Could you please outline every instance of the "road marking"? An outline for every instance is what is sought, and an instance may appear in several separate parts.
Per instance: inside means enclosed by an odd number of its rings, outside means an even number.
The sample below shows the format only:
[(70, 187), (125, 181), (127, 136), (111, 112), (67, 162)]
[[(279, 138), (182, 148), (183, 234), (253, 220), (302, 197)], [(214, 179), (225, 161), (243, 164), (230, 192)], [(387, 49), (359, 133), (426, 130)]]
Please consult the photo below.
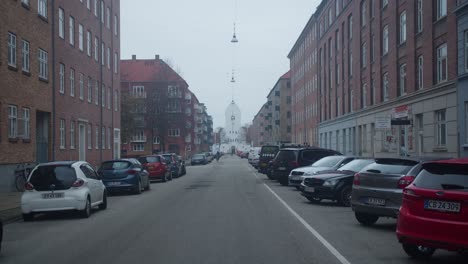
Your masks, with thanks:
[[(263, 184), (288, 210), (294, 217), (299, 220), (306, 229), (322, 243), (322, 245), (326, 247), (330, 252), (332, 254), (343, 264), (351, 264), (346, 258), (321, 235), (311, 226), (297, 213), (275, 192), (266, 184), (263, 181)], [(252, 171), (252, 172), (257, 179), (261, 180), (256, 173)]]

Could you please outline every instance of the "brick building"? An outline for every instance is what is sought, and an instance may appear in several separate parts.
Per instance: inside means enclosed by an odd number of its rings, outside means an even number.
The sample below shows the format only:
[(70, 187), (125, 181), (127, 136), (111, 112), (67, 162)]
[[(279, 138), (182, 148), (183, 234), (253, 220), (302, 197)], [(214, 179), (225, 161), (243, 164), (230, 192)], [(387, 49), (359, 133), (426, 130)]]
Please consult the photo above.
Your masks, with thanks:
[(458, 109), (458, 120), (459, 128), (458, 126), (459, 136), (460, 156), (464, 157), (468, 157), (468, 90), (465, 88), (468, 87), (468, 1), (464, 0), (465, 1), (458, 1), (459, 4), (456, 10), (457, 19), (458, 53), (458, 76), (457, 87)]
[(344, 154), (389, 156), (400, 155), (423, 156), (457, 156), (457, 126), (455, 81), (457, 76), (456, 62), (457, 58), (456, 17), (451, 11), (456, 8), (456, 1), (445, 0), (427, 1), (420, 0), (394, 1), (377, 1), (323, 0), (310, 19), (290, 53), (293, 92), (294, 132), (296, 142), (304, 141), (340, 151)]
[(269, 142), (291, 142), (291, 96), (290, 73), (289, 71), (280, 77), (267, 96), (267, 108), (268, 112), (267, 114), (268, 118), (266, 121), (267, 125), (267, 129), (265, 132)]
[(254, 117), (251, 127), (251, 132), (252, 144), (254, 147), (258, 147), (264, 144), (271, 143), (271, 138), (269, 137), (269, 133), (267, 133), (268, 127), (268, 118), (269, 108), (266, 102), (265, 104), (263, 104), (259, 111)]

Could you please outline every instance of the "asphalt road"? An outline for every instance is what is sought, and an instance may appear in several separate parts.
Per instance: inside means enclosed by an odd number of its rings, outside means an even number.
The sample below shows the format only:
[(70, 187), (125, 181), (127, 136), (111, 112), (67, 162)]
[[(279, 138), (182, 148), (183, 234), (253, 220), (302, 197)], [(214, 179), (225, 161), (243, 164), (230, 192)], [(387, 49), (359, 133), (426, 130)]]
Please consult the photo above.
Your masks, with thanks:
[[(302, 197), (292, 188), (279, 186), (276, 182), (268, 181), (264, 175), (258, 175), (247, 162), (236, 157), (227, 156), (208, 165), (187, 167), (187, 175), (168, 183), (153, 183), (151, 191), (138, 195), (124, 195), (110, 197), (108, 210), (95, 211), (89, 219), (81, 219), (70, 213), (39, 216), (35, 222), (18, 222), (6, 226), (0, 259), (0, 263), (186, 263), (195, 264), (256, 263), (331, 263), (354, 263), (417, 263), (406, 256), (397, 241), (394, 231), (397, 222), (393, 219), (382, 219), (372, 229), (358, 225), (350, 209), (325, 202), (318, 205), (312, 204)], [(429, 263), (468, 263), (468, 261), (454, 253), (439, 251)]]

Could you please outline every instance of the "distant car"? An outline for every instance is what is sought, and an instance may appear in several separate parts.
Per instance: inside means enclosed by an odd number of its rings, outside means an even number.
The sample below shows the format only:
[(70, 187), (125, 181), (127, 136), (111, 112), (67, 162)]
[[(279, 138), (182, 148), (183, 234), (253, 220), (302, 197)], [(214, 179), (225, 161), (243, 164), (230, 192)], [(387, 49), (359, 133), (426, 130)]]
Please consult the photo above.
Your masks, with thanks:
[(374, 163), (367, 166), (354, 175), (351, 205), (358, 222), (364, 225), (371, 225), (375, 223), (379, 217), (388, 217), (397, 218), (399, 210), (402, 203), (403, 189), (412, 183), (412, 182), (421, 170), (420, 162), (437, 159), (439, 158), (377, 158)]
[(169, 180), (172, 180), (172, 175), (168, 168), (164, 157), (160, 155), (150, 155), (148, 156), (143, 156), (138, 158), (138, 160), (142, 164), (144, 169), (148, 170), (150, 180), (160, 180), (163, 182), (165, 182)]
[(211, 152), (204, 152), (204, 153), (208, 163), (212, 162), (213, 158), (214, 158)]
[(321, 172), (329, 170), (334, 171), (343, 166), (354, 159), (356, 158), (351, 156), (345, 156), (338, 155), (334, 156), (328, 156), (320, 159), (309, 166), (302, 167), (295, 169), (291, 171), (288, 177), (290, 186), (294, 186), (298, 188), (302, 182), (305, 176), (311, 176)]
[(411, 185), (405, 188), (403, 192), (403, 201), (399, 213), (396, 233), (399, 241), (402, 245), (405, 252), (411, 257), (424, 259), (430, 257), (436, 249), (442, 249), (460, 252), (466, 254), (468, 249), (468, 158), (429, 162), (422, 164), (422, 170)]
[(183, 156), (178, 155), (180, 156), (177, 156), (181, 167), (181, 175), (185, 175), (186, 173), (186, 169), (185, 160), (181, 157)]
[(191, 159), (191, 165), (204, 165), (208, 163), (207, 159), (205, 154), (199, 153), (201, 154), (194, 154)]
[(21, 209), (24, 221), (30, 221), (34, 219), (34, 214), (54, 211), (77, 210), (82, 217), (86, 218), (90, 216), (92, 207), (97, 206), (102, 210), (107, 209), (107, 191), (100, 177), (88, 163), (83, 161), (60, 161), (40, 164), (35, 167), (30, 174), (25, 185), (25, 191), (22, 195), (21, 200)]
[(98, 170), (99, 175), (101, 176), (102, 180), (109, 192), (124, 191), (131, 192), (137, 194), (141, 194), (143, 189), (148, 191), (151, 187), (149, 173), (145, 170), (140, 162), (136, 159), (131, 158), (129, 159), (122, 159), (112, 160), (106, 161), (102, 163)]
[(306, 176), (301, 184), (301, 195), (302, 195), (312, 202), (319, 202), (323, 199), (328, 199), (336, 201), (342, 205), (346, 206), (350, 206), (352, 186), (354, 174), (361, 170), (366, 166), (374, 162), (374, 159), (355, 159), (336, 170), (327, 170), (313, 176)]
[(166, 162), (167, 165), (170, 171), (172, 176), (170, 177), (175, 178), (181, 176), (181, 165), (178, 161), (177, 155), (173, 153), (168, 153), (170, 154), (163, 154), (162, 156), (165, 158)]

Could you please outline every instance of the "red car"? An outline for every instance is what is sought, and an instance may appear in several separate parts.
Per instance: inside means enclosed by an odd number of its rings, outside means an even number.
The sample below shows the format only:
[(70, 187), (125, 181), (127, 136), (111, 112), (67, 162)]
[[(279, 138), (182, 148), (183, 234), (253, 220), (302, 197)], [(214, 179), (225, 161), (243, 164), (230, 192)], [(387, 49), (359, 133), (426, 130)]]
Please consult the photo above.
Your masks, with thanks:
[(423, 169), (418, 175), (412, 184), (403, 191), (403, 202), (399, 212), (397, 230), (397, 236), (405, 251), (410, 257), (425, 259), (430, 258), (436, 249), (443, 249), (451, 251), (457, 251), (463, 254), (468, 253), (468, 158), (429, 162), (423, 164)]
[(143, 156), (138, 158), (138, 159), (145, 169), (148, 171), (150, 180), (160, 180), (164, 182), (169, 181), (167, 180), (172, 180), (172, 175), (169, 170), (167, 166), (166, 162), (163, 156), (159, 155), (151, 155), (147, 156)]

